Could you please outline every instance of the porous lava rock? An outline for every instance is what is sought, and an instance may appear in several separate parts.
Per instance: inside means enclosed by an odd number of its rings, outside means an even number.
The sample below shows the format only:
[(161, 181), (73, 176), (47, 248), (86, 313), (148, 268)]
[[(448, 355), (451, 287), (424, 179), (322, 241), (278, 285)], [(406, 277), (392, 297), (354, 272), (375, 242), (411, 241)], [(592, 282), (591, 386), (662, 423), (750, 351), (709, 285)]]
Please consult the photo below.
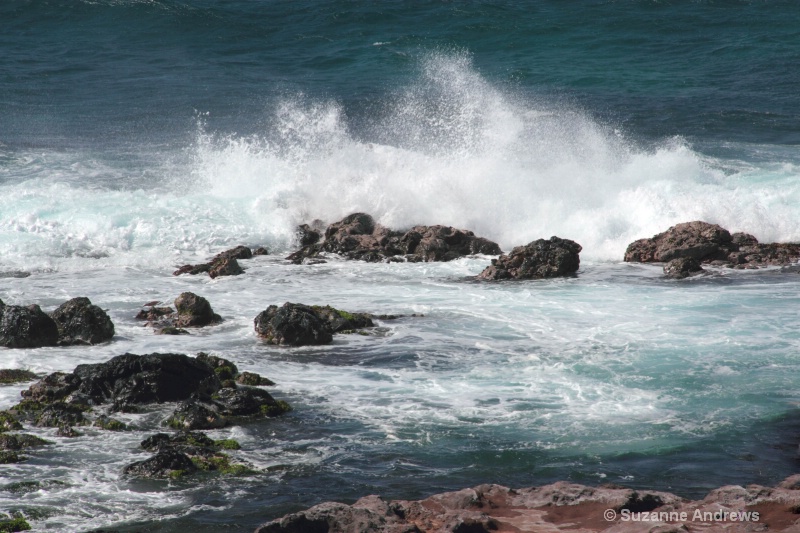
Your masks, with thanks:
[(58, 328), (59, 338), (58, 345), (68, 345), (85, 344), (92, 345), (110, 341), (115, 333), (114, 324), (106, 312), (98, 306), (92, 304), (88, 297), (78, 297), (65, 302), (49, 315), (55, 322)]

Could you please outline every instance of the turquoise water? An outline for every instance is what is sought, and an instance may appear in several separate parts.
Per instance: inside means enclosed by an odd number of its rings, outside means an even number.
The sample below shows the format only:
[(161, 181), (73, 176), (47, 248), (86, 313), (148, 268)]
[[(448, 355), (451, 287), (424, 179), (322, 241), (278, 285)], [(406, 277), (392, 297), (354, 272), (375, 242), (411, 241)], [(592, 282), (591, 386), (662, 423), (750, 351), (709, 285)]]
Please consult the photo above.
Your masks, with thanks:
[[(62, 372), (126, 352), (211, 352), (276, 380), (275, 394), (296, 408), (282, 419), (215, 432), (242, 441), (237, 457), (259, 469), (259, 475), (216, 482), (142, 483), (119, 477), (124, 465), (144, 457), (138, 445), (162, 414), (131, 416), (135, 431), (62, 439), (46, 428), (31, 430), (57, 443), (0, 472), (0, 510), (23, 510), (37, 530), (249, 531), (265, 520), (327, 500), (349, 501), (374, 492), (389, 498), (413, 498), (487, 482), (519, 487), (559, 480), (659, 488), (695, 498), (724, 483), (774, 483), (797, 471), (799, 278), (795, 272), (723, 272), (685, 282), (663, 281), (659, 267), (621, 263), (626, 244), (684, 221), (702, 219), (770, 241), (800, 241), (799, 116), (800, 9), (792, 2), (621, 2), (449, 3), (73, 1), (10, 1), (0, 4), (0, 271), (29, 271), (29, 278), (0, 277), (0, 299), (9, 304), (39, 303), (47, 311), (73, 296), (87, 296), (111, 314), (119, 333), (112, 344), (97, 347), (0, 351), (0, 367)], [(464, 226), (509, 248), (554, 234), (582, 244), (582, 268), (575, 279), (493, 285), (470, 280), (490, 261), (486, 256), (442, 264), (285, 264), (296, 224), (320, 218), (330, 223), (354, 211), (367, 211), (392, 228), (435, 223)], [(381, 324), (380, 336), (341, 338), (325, 349), (280, 349), (259, 344), (251, 320), (268, 305), (288, 301), (327, 304), (354, 311), (425, 315)], [(132, 319), (145, 301), (170, 301), (186, 289), (205, 296), (226, 322), (188, 337), (157, 337)], [(268, 246), (274, 254), (248, 262), (245, 276), (221, 279), (170, 276), (172, 269), (241, 243)], [(22, 386), (0, 387), (0, 408), (14, 404)], [(40, 481), (43, 490), (19, 492), (17, 482)]]

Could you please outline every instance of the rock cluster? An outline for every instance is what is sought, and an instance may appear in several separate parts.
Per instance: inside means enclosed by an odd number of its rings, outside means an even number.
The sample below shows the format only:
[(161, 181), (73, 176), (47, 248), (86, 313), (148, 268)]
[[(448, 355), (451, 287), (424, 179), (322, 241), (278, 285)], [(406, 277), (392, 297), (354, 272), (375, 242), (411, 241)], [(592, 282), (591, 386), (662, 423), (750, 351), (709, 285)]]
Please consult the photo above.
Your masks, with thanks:
[(482, 485), (469, 489), (436, 495), (420, 501), (397, 500), (388, 502), (377, 496), (367, 496), (350, 505), (328, 502), (269, 522), (256, 529), (256, 533), (279, 533), (343, 531), (351, 533), (408, 533), (441, 532), (463, 533), (580, 531), (586, 533), (600, 532), (617, 533), (705, 531), (712, 533), (758, 531), (797, 531), (800, 526), (797, 510), (800, 505), (800, 492), (797, 488), (798, 476), (792, 476), (775, 488), (752, 485), (747, 487), (728, 486), (713, 490), (704, 500), (688, 501), (669, 493), (613, 487), (591, 487), (563, 482), (533, 488), (511, 489), (498, 485)]
[[(179, 429), (199, 429), (224, 426), (245, 418), (275, 416), (290, 410), (287, 403), (275, 400), (268, 392), (252, 387), (239, 387), (236, 382), (239, 372), (234, 363), (222, 358), (201, 354), (195, 358), (180, 354), (123, 354), (103, 363), (77, 366), (72, 373), (52, 373), (22, 392), (23, 400), (8, 411), (7, 415), (40, 427), (59, 427), (68, 435), (73, 426), (90, 425), (94, 416), (94, 426), (106, 429), (122, 429), (120, 422), (108, 418), (96, 408), (106, 404), (108, 411), (137, 412), (141, 406), (154, 403), (181, 402), (166, 424)], [(263, 378), (250, 372), (248, 379), (262, 383)]]
[(579, 253), (583, 248), (574, 241), (553, 236), (549, 240), (541, 239), (536, 240), (524, 246), (515, 247), (511, 252), (492, 260), (492, 264), (480, 274), (479, 278), (489, 280), (520, 279), (538, 279), (568, 276), (574, 274), (579, 268), (580, 264)]
[(33, 348), (46, 346), (83, 344), (90, 345), (110, 341), (115, 333), (113, 322), (104, 310), (93, 304), (88, 298), (78, 297), (65, 302), (49, 315), (41, 310), (38, 305), (22, 306), (7, 305), (0, 301), (0, 346), (12, 348)]
[(473, 232), (446, 226), (416, 226), (407, 231), (395, 231), (376, 223), (371, 215), (363, 213), (354, 213), (326, 228), (323, 241), (318, 243), (319, 233), (306, 225), (300, 226), (298, 232), (303, 247), (286, 258), (297, 264), (310, 261), (315, 262), (325, 253), (334, 253), (346, 258), (370, 262), (403, 261), (419, 262), (424, 261), (448, 261), (469, 255), (480, 254), (496, 255), (502, 252), (497, 244), (484, 238), (476, 237)]
[(265, 248), (259, 247), (254, 250), (246, 246), (241, 245), (234, 248), (221, 252), (207, 262), (194, 265), (187, 264), (182, 266), (172, 273), (173, 275), (190, 274), (195, 275), (203, 273), (207, 273), (212, 278), (223, 276), (241, 275), (244, 271), (239, 264), (238, 260), (246, 260), (258, 255), (267, 255), (269, 251)]
[(800, 243), (777, 243), (761, 244), (754, 236), (744, 233), (731, 233), (721, 226), (701, 221), (694, 221), (676, 225), (650, 238), (637, 240), (628, 246), (623, 259), (628, 262), (668, 262), (675, 259), (684, 258), (695, 259), (701, 263), (736, 268), (754, 268), (766, 266), (784, 266), (800, 260)]
[(370, 315), (363, 313), (350, 313), (327, 306), (311, 306), (288, 302), (281, 306), (271, 305), (254, 319), (254, 327), (257, 335), (264, 340), (273, 344), (295, 346), (326, 344), (332, 342), (333, 334), (357, 330), (374, 326)]

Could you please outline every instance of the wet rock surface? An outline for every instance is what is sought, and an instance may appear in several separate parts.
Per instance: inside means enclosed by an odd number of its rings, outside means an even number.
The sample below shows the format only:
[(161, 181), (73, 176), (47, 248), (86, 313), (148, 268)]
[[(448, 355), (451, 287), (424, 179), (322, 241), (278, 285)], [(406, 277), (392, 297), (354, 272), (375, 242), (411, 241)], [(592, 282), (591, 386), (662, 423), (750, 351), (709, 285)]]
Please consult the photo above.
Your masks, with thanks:
[(327, 253), (337, 254), (345, 258), (370, 262), (401, 261), (448, 261), (469, 255), (482, 254), (496, 255), (501, 253), (499, 245), (487, 239), (475, 236), (473, 232), (446, 226), (416, 226), (406, 231), (395, 231), (376, 223), (370, 215), (363, 213), (354, 213), (328, 226), (324, 233), (324, 240), (319, 242), (318, 232), (306, 225), (300, 226), (298, 230), (299, 239), (303, 248), (289, 255), (287, 259), (297, 264), (311, 262), (322, 257)]
[(579, 254), (583, 247), (573, 241), (553, 236), (549, 240), (538, 239), (524, 246), (515, 247), (508, 255), (504, 254), (497, 258), (492, 260), (492, 264), (477, 277), (488, 280), (529, 279), (538, 279), (569, 276), (574, 274), (579, 269), (580, 263)]
[(800, 260), (800, 243), (775, 243), (761, 244), (754, 236), (744, 233), (731, 233), (721, 226), (701, 221), (693, 221), (676, 225), (652, 237), (635, 241), (627, 247), (624, 258), (628, 262), (668, 262), (674, 259), (685, 258), (695, 259), (702, 264), (711, 264), (734, 268), (755, 268), (767, 266), (784, 266)]
[(273, 344), (293, 346), (316, 345), (326, 344), (331, 342), (335, 333), (348, 332), (374, 326), (371, 316), (365, 313), (351, 313), (328, 306), (310, 306), (303, 304), (286, 302), (282, 307), (271, 305), (254, 319), (254, 327), (257, 335), (264, 340)]
[(166, 335), (177, 335), (190, 334), (185, 328), (198, 328), (217, 324), (222, 322), (222, 318), (214, 312), (208, 299), (191, 292), (183, 292), (174, 301), (175, 308), (158, 305), (162, 302), (150, 302), (136, 315), (137, 319), (147, 321), (145, 325), (154, 328), (157, 334)]
[(684, 257), (669, 261), (663, 268), (665, 278), (670, 279), (682, 279), (703, 274), (705, 272), (698, 260), (693, 258)]
[(56, 323), (59, 335), (58, 345), (66, 345), (85, 344), (92, 345), (110, 341), (115, 333), (114, 325), (107, 313), (99, 307), (92, 304), (88, 298), (78, 297), (65, 302), (49, 315)]
[(54, 346), (58, 343), (59, 333), (57, 325), (53, 319), (41, 310), (38, 305), (23, 306), (7, 305), (0, 301), (0, 346), (11, 348), (31, 348), (47, 346)]

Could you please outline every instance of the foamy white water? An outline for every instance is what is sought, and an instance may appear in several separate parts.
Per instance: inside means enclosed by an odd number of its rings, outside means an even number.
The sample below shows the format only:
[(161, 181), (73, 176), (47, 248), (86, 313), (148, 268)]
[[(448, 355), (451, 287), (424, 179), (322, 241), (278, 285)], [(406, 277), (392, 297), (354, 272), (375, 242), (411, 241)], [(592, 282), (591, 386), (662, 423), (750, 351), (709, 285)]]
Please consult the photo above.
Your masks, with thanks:
[[(173, 153), (154, 153), (146, 168), (111, 155), (5, 147), (0, 167), (0, 272), (29, 271), (27, 278), (0, 277), (0, 299), (9, 304), (37, 303), (49, 311), (70, 297), (85, 296), (108, 311), (118, 330), (113, 343), (92, 347), (0, 350), (1, 367), (26, 368), (42, 373), (72, 370), (77, 364), (102, 362), (125, 352), (211, 352), (277, 381), (274, 395), (291, 403), (296, 410), (281, 419), (221, 430), (214, 436), (238, 438), (244, 447), (234, 455), (262, 472), (254, 477), (216, 482), (140, 483), (120, 478), (123, 465), (146, 457), (137, 444), (156, 430), (168, 407), (126, 419), (136, 429), (121, 434), (93, 430), (76, 439), (58, 438), (51, 429), (26, 428), (56, 444), (30, 452), (31, 460), (0, 471), (0, 509), (26, 511), (36, 529), (77, 531), (138, 521), (175, 520), (223, 511), (256, 515), (258, 504), (309, 503), (346, 484), (357, 495), (421, 483), (421, 490), (485, 481), (516, 485), (556, 478), (665, 485), (681, 480), (683, 488), (784, 476), (791, 453), (744, 459), (765, 435), (781, 435), (778, 419), (798, 404), (796, 369), (799, 277), (777, 271), (733, 272), (677, 283), (660, 280), (660, 267), (620, 264), (626, 244), (682, 221), (701, 219), (776, 241), (800, 240), (798, 154), (773, 147), (738, 146), (739, 160), (712, 158), (679, 138), (644, 147), (581, 110), (523, 96), (484, 81), (465, 57), (433, 56), (422, 65), (418, 82), (401, 90), (372, 123), (353, 125), (341, 103), (292, 96), (276, 104), (270, 127), (257, 137), (207, 131), (201, 122), (194, 143)], [(487, 256), (440, 264), (370, 264), (333, 261), (317, 266), (290, 265), (281, 258), (293, 247), (295, 225), (316, 218), (331, 222), (355, 211), (366, 211), (391, 228), (440, 223), (467, 228), (510, 247), (555, 234), (582, 244), (582, 269), (575, 279), (493, 284), (471, 280), (490, 262)], [(328, 347), (288, 349), (264, 345), (254, 337), (252, 319), (269, 305), (288, 301), (332, 305), (345, 310), (425, 316), (383, 321), (372, 336), (340, 336)], [(170, 301), (186, 290), (206, 297), (225, 322), (182, 337), (157, 336), (134, 319), (143, 302)], [(171, 277), (174, 267), (241, 244), (270, 246), (274, 254), (242, 262), (247, 274), (233, 278)], [(24, 385), (0, 387), (0, 409), (15, 404)], [(678, 457), (689, 471), (663, 472), (665, 456)], [(19, 482), (39, 481), (39, 488), (24, 490)]]

